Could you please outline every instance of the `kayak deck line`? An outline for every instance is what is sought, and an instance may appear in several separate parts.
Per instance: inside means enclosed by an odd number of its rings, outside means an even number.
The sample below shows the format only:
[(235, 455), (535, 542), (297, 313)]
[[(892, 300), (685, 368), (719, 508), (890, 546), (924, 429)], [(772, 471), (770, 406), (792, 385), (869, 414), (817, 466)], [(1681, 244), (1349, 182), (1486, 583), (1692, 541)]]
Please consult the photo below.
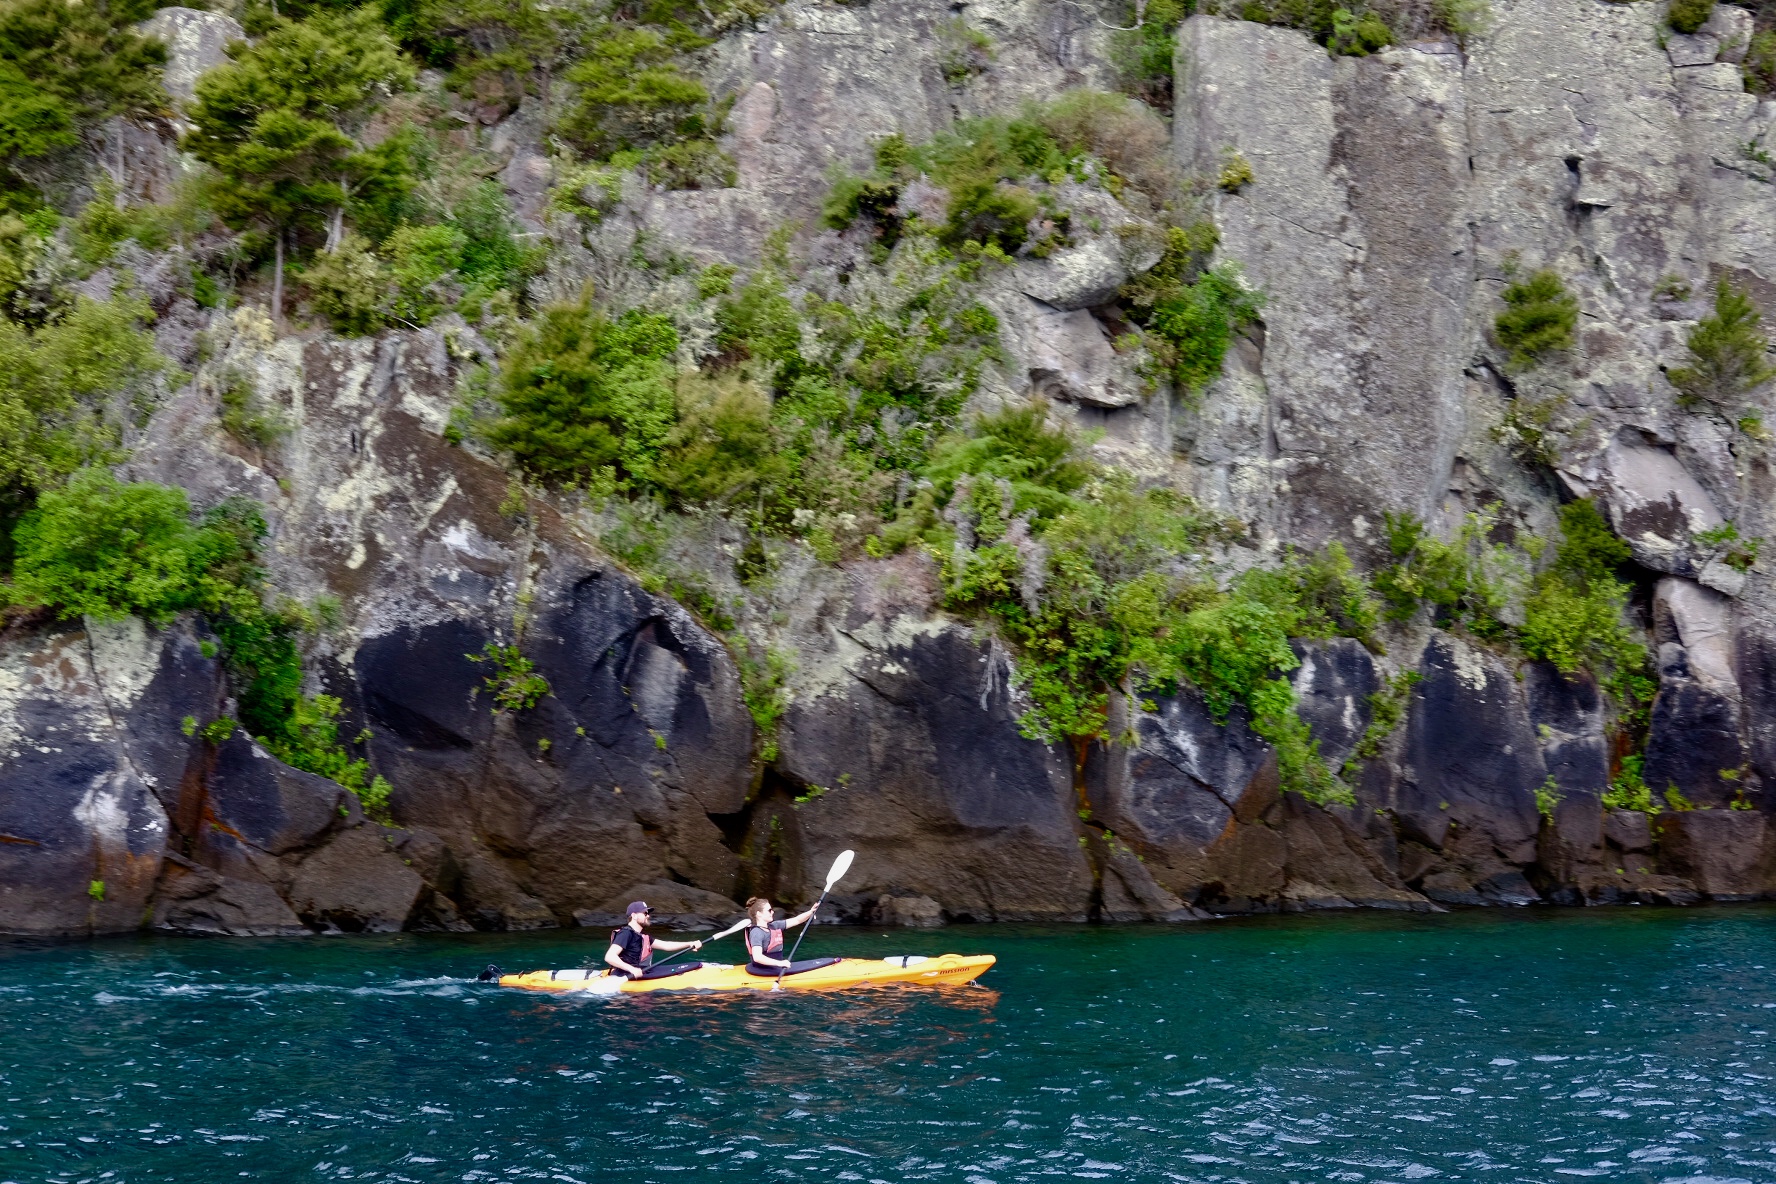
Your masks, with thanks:
[(643, 993), (658, 991), (770, 991), (780, 986), (786, 990), (833, 990), (872, 985), (958, 985), (970, 983), (988, 970), (997, 961), (994, 955), (946, 954), (932, 957), (900, 956), (884, 959), (840, 958), (835, 964), (779, 978), (751, 975), (743, 965), (708, 964), (680, 975), (650, 980), (631, 980), (602, 971), (580, 969), (540, 970), (499, 976), (498, 986), (560, 994), (581, 992), (594, 994)]

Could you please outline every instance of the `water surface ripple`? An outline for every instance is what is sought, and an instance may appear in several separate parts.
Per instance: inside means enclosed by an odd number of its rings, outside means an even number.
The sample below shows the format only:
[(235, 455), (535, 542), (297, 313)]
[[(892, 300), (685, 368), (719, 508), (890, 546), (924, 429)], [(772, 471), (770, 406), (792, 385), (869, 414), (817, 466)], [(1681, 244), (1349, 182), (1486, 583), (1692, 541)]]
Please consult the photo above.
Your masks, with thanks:
[(979, 988), (808, 996), (543, 998), (464, 981), (489, 960), (511, 969), (575, 963), (602, 951), (602, 935), (584, 933), (245, 941), (145, 938), (82, 944), (0, 943), (0, 1183), (163, 1180), (670, 1181), (697, 1172), (786, 1180), (1000, 1182), (1075, 1179), (1150, 1181), (1621, 1181), (1696, 1184), (1776, 1181), (1776, 909), (1748, 908), (1291, 917), (1179, 927), (960, 927), (935, 933), (818, 930), (806, 949), (823, 953), (996, 952), (1002, 961)]

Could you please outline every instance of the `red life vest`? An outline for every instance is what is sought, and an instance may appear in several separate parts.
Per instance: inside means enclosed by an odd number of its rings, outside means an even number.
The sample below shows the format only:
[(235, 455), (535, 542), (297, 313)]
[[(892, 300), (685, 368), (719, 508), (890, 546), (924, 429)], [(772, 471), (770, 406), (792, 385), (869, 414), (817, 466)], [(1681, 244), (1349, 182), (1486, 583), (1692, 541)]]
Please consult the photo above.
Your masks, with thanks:
[[(637, 934), (629, 926), (625, 926), (612, 932), (612, 942), (620, 947), (626, 960), (640, 970), (646, 970), (651, 964), (653, 941), (652, 936), (646, 933)], [(640, 957), (632, 957), (632, 944), (635, 937), (640, 939)]]

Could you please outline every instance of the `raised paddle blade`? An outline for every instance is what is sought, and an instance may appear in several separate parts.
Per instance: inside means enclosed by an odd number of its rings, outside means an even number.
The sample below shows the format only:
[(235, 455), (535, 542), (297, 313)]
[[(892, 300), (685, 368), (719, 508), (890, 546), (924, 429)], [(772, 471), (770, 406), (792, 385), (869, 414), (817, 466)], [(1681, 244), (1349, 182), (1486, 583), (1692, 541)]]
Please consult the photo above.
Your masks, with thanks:
[(855, 857), (854, 850), (847, 849), (841, 852), (834, 861), (826, 879), (823, 892), (828, 892), (848, 871)]

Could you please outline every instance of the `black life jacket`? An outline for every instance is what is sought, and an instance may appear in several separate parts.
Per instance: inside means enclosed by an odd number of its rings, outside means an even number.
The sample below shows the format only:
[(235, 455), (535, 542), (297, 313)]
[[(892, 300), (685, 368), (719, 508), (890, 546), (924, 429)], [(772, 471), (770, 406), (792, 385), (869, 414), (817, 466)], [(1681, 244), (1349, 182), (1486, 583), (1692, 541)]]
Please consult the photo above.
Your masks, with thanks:
[[(645, 933), (635, 934), (634, 930), (626, 925), (612, 932), (612, 942), (622, 949), (624, 958), (637, 968), (645, 971), (651, 965), (653, 941), (652, 935)], [(639, 958), (631, 956), (631, 939), (623, 937), (626, 933), (640, 938), (641, 949)]]

